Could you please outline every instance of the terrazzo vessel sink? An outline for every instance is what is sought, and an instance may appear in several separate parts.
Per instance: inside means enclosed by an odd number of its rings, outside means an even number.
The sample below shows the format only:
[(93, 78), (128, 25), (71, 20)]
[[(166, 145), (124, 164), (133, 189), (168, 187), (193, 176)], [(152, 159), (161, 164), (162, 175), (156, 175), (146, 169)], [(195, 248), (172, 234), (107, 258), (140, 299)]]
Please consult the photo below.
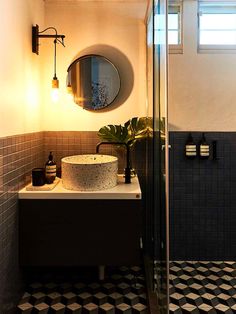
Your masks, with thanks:
[(78, 155), (70, 156), (62, 158), (61, 162), (62, 172), (62, 184), (64, 188), (69, 190), (84, 191), (94, 191), (108, 189), (113, 187), (117, 185), (118, 160), (117, 157), (107, 155), (93, 154), (87, 155)]

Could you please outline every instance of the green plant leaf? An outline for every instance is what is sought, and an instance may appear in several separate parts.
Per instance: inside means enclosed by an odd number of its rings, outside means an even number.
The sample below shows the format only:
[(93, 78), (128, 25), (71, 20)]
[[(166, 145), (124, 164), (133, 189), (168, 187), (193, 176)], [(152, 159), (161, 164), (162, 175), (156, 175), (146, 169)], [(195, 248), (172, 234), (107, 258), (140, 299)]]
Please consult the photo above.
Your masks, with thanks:
[(135, 117), (125, 122), (124, 126), (120, 125), (108, 125), (101, 128), (100, 129), (98, 133), (99, 138), (104, 141), (113, 142), (117, 142), (126, 143), (131, 147), (135, 144), (137, 140), (145, 138), (151, 135), (152, 135), (152, 129), (153, 119), (148, 117), (144, 117), (138, 118), (139, 117)]
[(150, 133), (152, 130), (152, 118), (146, 117), (139, 117), (141, 118), (134, 117), (126, 122), (125, 125), (127, 127), (129, 135), (131, 139), (135, 140), (143, 138), (148, 137)]
[(104, 140), (110, 142), (117, 142), (126, 143), (128, 135), (128, 131), (127, 128), (121, 125), (108, 125), (103, 127), (98, 131), (98, 135), (101, 140)]

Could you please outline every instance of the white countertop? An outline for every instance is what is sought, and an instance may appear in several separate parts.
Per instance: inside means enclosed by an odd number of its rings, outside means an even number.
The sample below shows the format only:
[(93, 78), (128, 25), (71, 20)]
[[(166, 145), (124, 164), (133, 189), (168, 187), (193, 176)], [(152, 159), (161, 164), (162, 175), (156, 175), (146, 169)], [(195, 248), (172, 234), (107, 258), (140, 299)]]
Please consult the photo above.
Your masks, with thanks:
[(138, 178), (136, 177), (132, 178), (130, 184), (125, 184), (123, 175), (118, 175), (118, 185), (110, 189), (103, 190), (97, 191), (76, 191), (64, 189), (61, 181), (57, 184), (53, 190), (49, 191), (27, 191), (26, 187), (22, 189), (18, 192), (18, 198), (21, 199), (91, 199), (121, 199), (119, 200), (126, 199), (134, 199), (138, 200), (142, 198), (142, 195), (140, 187)]

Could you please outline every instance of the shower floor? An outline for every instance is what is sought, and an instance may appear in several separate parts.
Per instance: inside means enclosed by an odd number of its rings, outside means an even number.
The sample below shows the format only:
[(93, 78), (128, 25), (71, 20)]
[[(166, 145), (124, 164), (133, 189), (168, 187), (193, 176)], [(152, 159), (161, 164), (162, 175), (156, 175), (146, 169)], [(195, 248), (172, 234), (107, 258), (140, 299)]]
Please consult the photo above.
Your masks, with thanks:
[(190, 313), (194, 314), (201, 313), (207, 313), (211, 314), (219, 313), (223, 313), (227, 314), (236, 313), (236, 262), (228, 261), (172, 261), (170, 264), (170, 313), (178, 314), (183, 313)]
[(27, 280), (25, 292), (22, 297), (17, 307), (17, 313), (37, 313), (44, 314), (48, 313), (69, 314), (69, 313), (80, 314), (147, 314), (148, 312), (145, 278), (143, 268), (139, 266), (128, 267), (124, 266), (122, 267), (107, 267), (105, 281), (99, 281), (97, 277), (97, 268), (82, 269), (65, 273), (65, 269), (53, 271), (33, 271), (27, 275)]

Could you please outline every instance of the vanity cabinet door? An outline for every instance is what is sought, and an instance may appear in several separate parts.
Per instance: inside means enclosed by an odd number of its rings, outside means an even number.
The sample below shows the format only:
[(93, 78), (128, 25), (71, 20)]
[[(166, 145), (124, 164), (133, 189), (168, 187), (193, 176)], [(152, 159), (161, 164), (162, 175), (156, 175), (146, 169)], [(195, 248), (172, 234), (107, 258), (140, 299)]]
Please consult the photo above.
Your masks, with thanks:
[(134, 265), (140, 262), (141, 255), (140, 248), (141, 226), (141, 200), (38, 200), (20, 199), (20, 206), (19, 228), (20, 248), (19, 252), (20, 258), (20, 264), (23, 266), (67, 266), (98, 265)]

